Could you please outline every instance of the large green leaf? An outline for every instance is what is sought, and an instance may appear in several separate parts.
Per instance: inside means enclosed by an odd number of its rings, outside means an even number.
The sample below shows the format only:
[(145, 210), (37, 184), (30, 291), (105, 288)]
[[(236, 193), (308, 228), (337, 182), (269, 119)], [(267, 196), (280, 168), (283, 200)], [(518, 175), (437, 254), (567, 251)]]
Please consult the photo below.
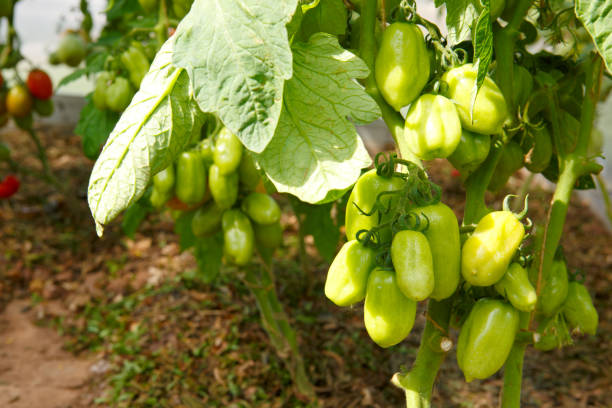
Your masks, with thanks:
[(444, 3), (447, 9), (446, 22), (448, 29), (448, 39), (450, 44), (453, 45), (470, 38), (473, 23), (478, 19), (480, 14), (481, 14), (479, 5), (475, 4), (480, 0), (436, 0), (436, 7), (438, 7)]
[(580, 19), (591, 36), (598, 51), (604, 60), (608, 72), (612, 74), (612, 0), (577, 0), (575, 6), (576, 15)]
[(187, 73), (171, 64), (171, 58), (174, 42), (171, 37), (164, 45), (158, 53), (134, 98), (117, 123), (94, 166), (89, 182), (88, 197), (89, 205), (96, 223), (98, 234), (102, 236), (103, 226), (142, 196), (152, 176), (169, 165), (187, 145), (195, 131), (199, 132), (203, 115), (192, 98)]
[(196, 0), (189, 13), (179, 25), (175, 34), (176, 44), (173, 60), (175, 65), (186, 69), (193, 84), (196, 99), (202, 111), (216, 113), (227, 127), (236, 134), (247, 148), (256, 152), (262, 152), (273, 136), (279, 119), (284, 82), (292, 76), (292, 58), (285, 26), (289, 21), (296, 8), (297, 0)]
[(293, 48), (294, 53), (293, 76), (285, 85), (282, 113), (274, 137), (263, 153), (258, 156), (258, 161), (279, 191), (293, 194), (305, 202), (314, 203), (336, 199), (357, 180), (361, 168), (368, 166), (371, 160), (353, 124), (347, 117), (358, 123), (366, 123), (374, 120), (381, 115), (376, 103), (354, 79), (367, 77), (369, 71), (365, 63), (351, 53), (340, 47), (336, 38), (326, 34), (319, 33), (312, 36), (308, 43), (296, 43)]
[(347, 9), (342, 0), (321, 0), (316, 7), (308, 9), (303, 18), (300, 30), (300, 40), (307, 41), (313, 33), (324, 32), (334, 35), (341, 35), (345, 34), (347, 23)]

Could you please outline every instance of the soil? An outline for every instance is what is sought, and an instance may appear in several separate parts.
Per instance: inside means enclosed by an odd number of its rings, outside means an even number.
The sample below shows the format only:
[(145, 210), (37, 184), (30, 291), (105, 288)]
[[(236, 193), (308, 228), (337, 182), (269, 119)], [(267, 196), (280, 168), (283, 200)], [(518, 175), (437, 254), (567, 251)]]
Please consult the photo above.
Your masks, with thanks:
[[(133, 238), (125, 237), (116, 222), (98, 239), (86, 204), (86, 188), (92, 162), (83, 157), (79, 138), (66, 128), (45, 126), (39, 130), (53, 169), (70, 195), (58, 194), (54, 189), (31, 177), (22, 177), (22, 188), (14, 198), (0, 203), (0, 407), (80, 408), (96, 406), (139, 407), (265, 407), (302, 406), (284, 366), (261, 327), (253, 298), (236, 270), (225, 270), (217, 284), (201, 285), (183, 278), (196, 264), (190, 252), (181, 252), (170, 215), (151, 214)], [(425, 319), (421, 312), (410, 337), (400, 345), (384, 351), (372, 344), (363, 328), (361, 307), (337, 308), (321, 295), (327, 266), (308, 236), (306, 269), (298, 265), (296, 217), (284, 215), (285, 243), (276, 266), (279, 296), (298, 334), (307, 369), (324, 407), (385, 407), (402, 405), (402, 394), (388, 383), (391, 375), (403, 365), (411, 365)], [(577, 338), (574, 346), (544, 353), (529, 349), (524, 363), (523, 407), (612, 407), (612, 235), (582, 202), (572, 200), (562, 241), (570, 270), (583, 272), (599, 313), (600, 322), (597, 337)], [(502, 384), (500, 372), (487, 380), (466, 384), (452, 354), (444, 363), (434, 392), (434, 407), (495, 407)], [(465, 193), (446, 161), (433, 161), (430, 168), (431, 178), (443, 187), (443, 199), (460, 217)], [(37, 166), (31, 158), (34, 147), (23, 132), (13, 129), (0, 132), (0, 140), (10, 143), (20, 163)], [(529, 215), (536, 223), (544, 220), (551, 193), (536, 186), (530, 196)], [(520, 172), (510, 180), (508, 191), (486, 198), (491, 207), (500, 208), (504, 193), (519, 189), (527, 176)]]

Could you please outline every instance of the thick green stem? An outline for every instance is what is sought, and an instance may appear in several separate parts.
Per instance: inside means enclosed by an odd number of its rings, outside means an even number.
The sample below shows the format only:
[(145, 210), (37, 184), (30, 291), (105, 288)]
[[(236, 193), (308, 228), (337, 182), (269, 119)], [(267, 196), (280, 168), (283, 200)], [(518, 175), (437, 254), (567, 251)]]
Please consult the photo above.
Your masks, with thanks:
[(377, 103), (381, 111), (383, 119), (387, 125), (398, 149), (400, 157), (416, 164), (422, 167), (422, 163), (410, 150), (407, 146), (403, 137), (404, 129), (404, 119), (401, 114), (393, 109), (384, 99), (378, 89), (375, 78), (374, 71), (374, 65), (376, 53), (376, 46), (375, 33), (377, 0), (367, 0), (362, 3), (361, 26), (361, 33), (359, 49), (360, 56), (368, 66), (370, 73), (364, 81), (366, 91)]
[[(505, 364), (504, 371), (504, 382), (502, 396), (502, 408), (511, 407), (520, 407), (521, 388), (524, 353), (528, 343), (524, 341), (515, 341)], [(520, 330), (526, 330), (529, 325), (529, 313), (525, 312), (520, 312)]]
[(284, 359), (298, 392), (312, 400), (316, 398), (313, 386), (308, 378), (303, 360), (300, 353), (295, 332), (291, 326), (277, 295), (271, 271), (262, 267), (259, 274), (253, 269), (248, 269), (246, 273), (246, 281), (256, 299), (261, 314), (262, 324), (280, 357)]
[(428, 319), (421, 337), (421, 342), (416, 359), (410, 372), (402, 374), (396, 374), (392, 380), (395, 385), (405, 390), (406, 406), (410, 408), (426, 408), (431, 406), (431, 395), (438, 371), (447, 353), (451, 348), (452, 344), (447, 336), (452, 301), (448, 299), (438, 302), (432, 299), (428, 305)]
[(464, 211), (463, 225), (475, 224), (485, 215), (490, 211), (486, 205), (485, 200), (485, 193), (503, 149), (503, 145), (500, 141), (492, 144), (492, 146), (488, 156), (484, 163), (472, 174), (467, 178), (465, 183), (466, 193), (466, 203)]

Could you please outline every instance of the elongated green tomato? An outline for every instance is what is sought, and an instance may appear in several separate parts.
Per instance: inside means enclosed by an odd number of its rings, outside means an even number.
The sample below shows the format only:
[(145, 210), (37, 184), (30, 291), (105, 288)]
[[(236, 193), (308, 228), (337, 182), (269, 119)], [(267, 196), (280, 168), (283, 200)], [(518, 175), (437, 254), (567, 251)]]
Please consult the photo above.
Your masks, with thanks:
[(222, 225), (224, 241), (224, 254), (228, 261), (237, 265), (243, 266), (249, 263), (253, 255), (254, 249), (254, 234), (252, 225), (247, 216), (238, 209), (232, 209), (224, 212), (222, 218)]
[(134, 87), (138, 89), (144, 77), (147, 73), (149, 69), (150, 63), (142, 47), (139, 43), (134, 43), (125, 51), (120, 56), (121, 62), (128, 71), (130, 80)]
[(56, 51), (58, 60), (72, 67), (77, 67), (86, 56), (86, 44), (83, 38), (78, 33), (67, 33), (61, 40)]
[[(458, 221), (453, 211), (442, 202), (432, 205), (418, 208), (413, 211), (420, 216), (424, 216), (427, 219), (428, 227), (423, 233), (427, 239), (432, 253), (434, 276), (435, 281), (433, 290), (430, 297), (438, 301), (450, 297), (456, 290), (460, 280), (461, 252), (459, 229)], [(422, 222), (426, 222), (424, 218)]]
[(173, 194), (175, 183), (175, 171), (174, 166), (175, 165), (171, 164), (163, 170), (157, 173), (153, 178), (153, 184), (160, 192)]
[(111, 74), (105, 71), (100, 73), (96, 79), (94, 91), (92, 95), (92, 100), (96, 108), (103, 111), (107, 109), (108, 107), (106, 103), (106, 90), (111, 80)]
[(552, 140), (549, 132), (546, 127), (533, 129), (531, 132), (532, 138), (527, 154), (525, 156), (525, 167), (533, 173), (538, 173), (543, 171), (548, 167), (553, 153)]
[(568, 294), (568, 276), (565, 262), (556, 259), (549, 270), (543, 272), (542, 281), (537, 307), (538, 311), (545, 316), (549, 317), (553, 316), (559, 311), (566, 299)]
[(357, 240), (351, 240), (344, 244), (330, 266), (325, 283), (325, 296), (339, 306), (349, 306), (361, 301), (365, 298), (369, 274), (375, 266), (376, 253), (372, 248), (366, 247)]
[(213, 144), (211, 138), (206, 138), (199, 142), (196, 149), (200, 154), (207, 168), (213, 163)]
[(255, 241), (259, 249), (260, 248), (275, 249), (281, 246), (283, 238), (283, 229), (279, 221), (272, 224), (264, 225), (253, 223), (253, 227), (255, 236)]
[(495, 288), (498, 293), (507, 298), (516, 309), (527, 312), (534, 310), (537, 302), (537, 296), (536, 291), (530, 282), (527, 272), (519, 263), (512, 263), (500, 281), (495, 284)]
[(387, 348), (399, 343), (407, 337), (412, 329), (416, 314), (416, 302), (404, 296), (397, 284), (394, 271), (375, 268), (370, 274), (367, 285), (364, 309), (364, 321), (366, 329), (371, 339), (381, 347)]
[(392, 241), (391, 250), (391, 258), (396, 274), (397, 284), (399, 288), (406, 297), (415, 301), (421, 301), (429, 297), (433, 290), (435, 281), (434, 276), (432, 255), (429, 244), (426, 237), (421, 232), (408, 230), (403, 230), (395, 234)]
[(445, 96), (454, 101), (462, 124), (463, 128), (477, 133), (491, 135), (500, 133), (504, 123), (508, 118), (508, 112), (505, 100), (500, 90), (490, 77), (486, 76), (484, 81), (477, 95), (472, 109), (472, 92), (475, 87), (477, 76), (477, 71), (471, 63), (451, 69), (442, 76), (442, 80), (448, 84), (448, 88), (443, 88)]
[(499, 191), (507, 182), (510, 176), (522, 167), (523, 163), (523, 155), (522, 150), (518, 144), (512, 141), (510, 141), (505, 145), (492, 176), (488, 186), (488, 190), (495, 192)]
[(189, 205), (196, 204), (204, 200), (206, 195), (206, 169), (200, 155), (195, 151), (184, 151), (178, 158), (176, 164), (176, 183), (175, 190), (177, 198), (184, 203)]
[(238, 170), (239, 177), (240, 183), (246, 190), (250, 191), (254, 191), (259, 183), (261, 179), (259, 172), (250, 154), (243, 152), (241, 161)]
[(567, 322), (572, 330), (576, 330), (580, 332), (592, 335), (596, 334), (598, 323), (598, 314), (593, 304), (592, 299), (588, 291), (584, 285), (574, 281), (569, 283), (568, 294), (563, 306), (562, 312)]
[(236, 171), (240, 164), (243, 152), (243, 148), (239, 139), (226, 128), (223, 128), (218, 135), (215, 144), (213, 152), (213, 158), (214, 162), (218, 167), (222, 175), (231, 173)]
[(423, 35), (419, 28), (414, 24), (402, 22), (398, 22), (390, 25), (384, 30), (378, 53), (375, 60), (375, 77), (378, 88), (387, 102), (397, 111), (414, 101), (427, 83), (430, 73), (429, 59)]
[(436, 158), (445, 158), (454, 152), (461, 139), (461, 124), (454, 104), (448, 99), (441, 95), (423, 94), (411, 105), (406, 117), (405, 123), (404, 136), (411, 151), (418, 157), (424, 160), (428, 160)]
[(197, 237), (207, 237), (215, 234), (220, 229), (224, 210), (218, 207), (213, 201), (199, 208), (194, 213), (191, 223), (192, 232)]
[[(371, 169), (360, 177), (354, 187), (349, 197), (346, 209), (345, 225), (347, 240), (352, 240), (356, 239), (356, 235), (361, 229), (369, 230), (379, 224), (379, 213), (377, 212), (368, 216), (361, 212), (370, 213), (374, 207), (377, 197), (380, 193), (385, 192), (401, 190), (404, 185), (404, 179), (397, 177), (387, 178), (376, 174), (376, 169)], [(396, 198), (392, 200), (391, 195), (385, 195), (381, 197), (381, 202), (386, 209), (390, 205), (390, 201), (395, 202)], [(390, 241), (391, 237), (391, 228), (381, 231), (381, 239), (384, 241)], [(383, 222), (389, 217), (381, 216)]]
[(512, 91), (513, 93), (514, 103), (519, 106), (523, 106), (527, 101), (531, 95), (533, 91), (533, 84), (534, 86), (533, 78), (531, 74), (526, 68), (521, 65), (515, 65), (513, 73), (513, 80), (514, 82)]
[(461, 271), (465, 280), (475, 286), (487, 286), (495, 284), (503, 277), (514, 254), (518, 248), (524, 236), (525, 231), (523, 226), (513, 213), (506, 211), (496, 211), (488, 214), (480, 220), (471, 236), (463, 244), (461, 259)]
[(161, 209), (168, 201), (172, 196), (171, 194), (163, 192), (159, 190), (154, 186), (153, 186), (151, 194), (149, 198), (149, 200), (152, 206), (156, 209)]
[(238, 174), (234, 173), (223, 175), (216, 164), (212, 164), (209, 169), (209, 186), (212, 197), (218, 206), (223, 209), (230, 208), (236, 202), (238, 195), (238, 187), (239, 183), (238, 178)]
[(280, 208), (274, 199), (270, 196), (268, 194), (253, 192), (246, 197), (242, 202), (242, 209), (254, 222), (265, 225), (276, 223), (280, 220)]
[(474, 379), (486, 379), (499, 370), (504, 364), (511, 350), (519, 325), (519, 312), (510, 305), (500, 300), (492, 299), (481, 299), (475, 303), (460, 331), (457, 346), (457, 361), (467, 381), (470, 382)]
[(460, 172), (462, 177), (466, 178), (478, 168), (484, 161), (488, 155), (490, 149), (491, 139), (490, 135), (484, 135), (463, 130), (461, 134), (460, 142), (455, 150), (448, 158), (449, 162)]

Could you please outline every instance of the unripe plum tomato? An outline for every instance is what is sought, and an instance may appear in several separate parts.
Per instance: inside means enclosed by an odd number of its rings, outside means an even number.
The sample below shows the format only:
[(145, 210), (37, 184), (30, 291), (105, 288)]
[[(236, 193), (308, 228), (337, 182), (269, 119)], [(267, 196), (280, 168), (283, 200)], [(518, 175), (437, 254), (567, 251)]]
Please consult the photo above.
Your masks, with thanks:
[(25, 86), (21, 85), (17, 85), (12, 88), (9, 91), (6, 98), (6, 105), (8, 113), (15, 117), (21, 118), (26, 116), (32, 111), (33, 101), (32, 97)]
[(28, 88), (30, 92), (34, 97), (38, 99), (45, 100), (49, 99), (53, 94), (53, 86), (50, 78), (47, 73), (39, 69), (35, 69), (29, 72), (26, 83)]

